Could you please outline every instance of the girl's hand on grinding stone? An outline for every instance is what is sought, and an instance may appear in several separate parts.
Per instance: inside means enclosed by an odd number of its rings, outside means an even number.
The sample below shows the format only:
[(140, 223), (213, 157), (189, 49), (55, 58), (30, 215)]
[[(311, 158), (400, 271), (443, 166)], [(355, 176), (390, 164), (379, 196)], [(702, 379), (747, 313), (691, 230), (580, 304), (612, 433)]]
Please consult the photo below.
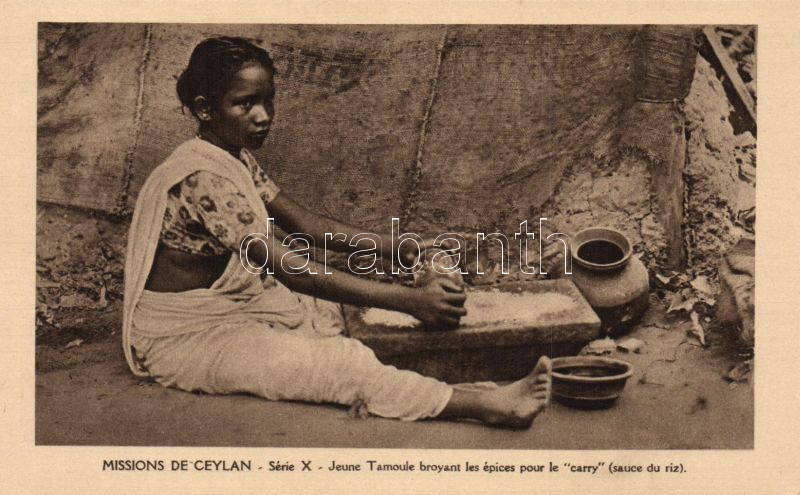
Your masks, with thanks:
[(453, 328), (458, 326), (460, 318), (468, 314), (463, 306), (466, 299), (466, 294), (463, 288), (450, 279), (439, 277), (433, 279), (425, 285), (416, 289), (409, 313), (420, 321), (426, 326), (434, 328)]

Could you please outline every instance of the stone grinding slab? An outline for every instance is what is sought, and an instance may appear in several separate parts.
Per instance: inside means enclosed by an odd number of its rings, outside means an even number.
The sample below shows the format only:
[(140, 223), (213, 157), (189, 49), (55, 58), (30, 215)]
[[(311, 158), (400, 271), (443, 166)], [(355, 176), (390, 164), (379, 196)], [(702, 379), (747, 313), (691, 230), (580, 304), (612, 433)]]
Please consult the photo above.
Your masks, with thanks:
[[(447, 330), (423, 327), (418, 321), (400, 314), (376, 313), (375, 309), (344, 306), (345, 319), (349, 335), (360, 340), (374, 351), (382, 362), (404, 369), (408, 369), (452, 383), (486, 380), (510, 380), (520, 378), (529, 372), (541, 355), (556, 356), (575, 354), (587, 343), (599, 337), (600, 320), (572, 282), (566, 279), (509, 283), (490, 287), (468, 289), (466, 308), (470, 313), (457, 329)], [(528, 305), (541, 304), (541, 309), (534, 311), (529, 308), (519, 306), (522, 300)], [(501, 307), (480, 307), (484, 303)], [(399, 327), (405, 321), (410, 325)]]

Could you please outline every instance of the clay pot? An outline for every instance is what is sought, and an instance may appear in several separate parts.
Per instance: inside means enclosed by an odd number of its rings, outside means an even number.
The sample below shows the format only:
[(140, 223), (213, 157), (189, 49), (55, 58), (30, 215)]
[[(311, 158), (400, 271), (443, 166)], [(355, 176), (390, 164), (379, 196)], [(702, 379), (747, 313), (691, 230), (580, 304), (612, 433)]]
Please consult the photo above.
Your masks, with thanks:
[(646, 310), (649, 302), (649, 278), (647, 270), (639, 259), (631, 256), (632, 248), (630, 241), (624, 234), (613, 229), (602, 227), (583, 229), (572, 238), (572, 280), (601, 319), (601, 333), (615, 337), (627, 333)]

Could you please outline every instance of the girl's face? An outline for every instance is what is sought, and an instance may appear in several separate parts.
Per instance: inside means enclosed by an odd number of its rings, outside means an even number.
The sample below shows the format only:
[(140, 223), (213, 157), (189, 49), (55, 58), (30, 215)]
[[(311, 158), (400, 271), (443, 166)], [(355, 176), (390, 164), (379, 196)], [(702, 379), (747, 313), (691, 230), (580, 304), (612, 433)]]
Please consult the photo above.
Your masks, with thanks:
[(203, 131), (230, 148), (239, 149), (243, 148), (256, 149), (261, 147), (269, 131), (274, 115), (273, 99), (275, 92), (272, 73), (259, 64), (253, 64), (244, 67), (234, 74), (227, 90), (208, 110), (201, 118)]

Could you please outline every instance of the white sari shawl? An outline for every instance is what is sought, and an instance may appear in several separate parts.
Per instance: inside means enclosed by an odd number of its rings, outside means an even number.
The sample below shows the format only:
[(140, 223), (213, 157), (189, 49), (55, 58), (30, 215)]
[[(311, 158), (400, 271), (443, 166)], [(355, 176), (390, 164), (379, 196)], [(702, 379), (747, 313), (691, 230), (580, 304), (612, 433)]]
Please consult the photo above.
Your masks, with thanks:
[[(257, 192), (250, 172), (244, 164), (225, 151), (196, 137), (182, 144), (159, 166), (152, 172), (139, 193), (128, 236), (124, 278), (123, 330), (122, 338), (124, 351), (128, 365), (136, 376), (149, 375), (134, 359), (130, 337), (136, 313), (136, 333), (153, 338), (171, 336), (223, 326), (262, 324), (289, 329), (297, 328), (308, 322), (308, 314), (298, 296), (279, 283), (265, 289), (259, 276), (247, 272), (242, 265), (238, 253), (233, 254), (223, 274), (210, 288), (171, 293), (145, 291), (145, 285), (154, 260), (166, 207), (168, 190), (187, 176), (201, 170), (208, 171), (231, 180), (246, 197), (262, 226), (269, 226), (267, 211)], [(243, 150), (244, 159), (255, 161), (252, 156)]]

